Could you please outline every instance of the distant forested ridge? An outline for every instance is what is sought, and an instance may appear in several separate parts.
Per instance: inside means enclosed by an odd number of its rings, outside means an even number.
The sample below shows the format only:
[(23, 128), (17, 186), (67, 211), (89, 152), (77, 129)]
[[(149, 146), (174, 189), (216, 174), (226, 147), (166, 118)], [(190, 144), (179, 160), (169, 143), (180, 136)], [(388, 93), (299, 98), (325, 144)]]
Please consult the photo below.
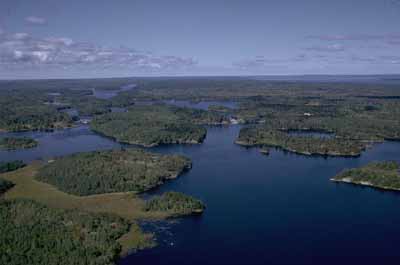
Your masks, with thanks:
[(203, 212), (206, 206), (199, 200), (187, 195), (177, 192), (166, 192), (160, 196), (156, 196), (151, 199), (146, 203), (145, 210), (148, 211), (159, 211), (171, 213), (172, 215), (177, 216), (194, 214), (198, 214)]
[(340, 182), (350, 183), (359, 185), (370, 186), (383, 189), (394, 190), (400, 190), (400, 166), (398, 162), (392, 161), (387, 161), (383, 162), (374, 162), (370, 163), (365, 166), (358, 168), (344, 170), (332, 179), (333, 181)]
[(206, 129), (201, 126), (207, 124), (221, 124), (226, 122), (223, 116), (213, 112), (162, 105), (154, 105), (152, 106), (135, 106), (128, 109), (128, 112), (122, 113), (111, 113), (100, 116), (96, 118), (92, 121), (91, 128), (95, 131), (107, 136), (112, 137), (121, 142), (146, 146), (153, 146), (161, 144), (184, 143), (201, 143), (204, 139), (206, 135)]
[(14, 150), (15, 149), (27, 149), (36, 147), (38, 144), (39, 143), (35, 140), (31, 138), (27, 138), (25, 137), (21, 138), (17, 137), (3, 137), (5, 138), (0, 138), (0, 149)]
[(52, 264), (69, 265), (73, 264), (80, 265), (111, 265), (118, 258), (121, 248), (117, 240), (122, 235), (128, 232), (129, 228), (128, 222), (116, 216), (101, 214), (91, 214), (74, 210), (65, 210), (49, 208), (33, 201), (19, 199), (8, 201), (0, 201), (0, 264), (15, 265), (35, 265)]
[(177, 177), (184, 170), (190, 168), (191, 164), (190, 159), (177, 155), (164, 155), (147, 152), (139, 149), (128, 149), (124, 150), (100, 151), (76, 154), (60, 158), (55, 161), (43, 167), (38, 173), (36, 177), (39, 180), (53, 185), (65, 192), (82, 196), (86, 195), (117, 192), (142, 192), (150, 189), (162, 184), (165, 180)]

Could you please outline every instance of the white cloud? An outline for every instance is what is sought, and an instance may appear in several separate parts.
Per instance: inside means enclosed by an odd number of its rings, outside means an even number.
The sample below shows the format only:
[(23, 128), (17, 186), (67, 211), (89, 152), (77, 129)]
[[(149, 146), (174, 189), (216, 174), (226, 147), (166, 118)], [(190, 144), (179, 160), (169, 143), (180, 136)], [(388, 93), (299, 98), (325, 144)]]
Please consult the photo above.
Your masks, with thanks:
[(341, 52), (345, 51), (345, 47), (343, 45), (339, 44), (330, 44), (332, 45), (320, 46), (315, 46), (307, 48), (306, 49), (306, 50), (320, 52)]
[(184, 58), (176, 56), (160, 56), (147, 52), (142, 52), (131, 48), (121, 47), (116, 48), (112, 47), (106, 47), (87, 42), (78, 42), (68, 38), (58, 38), (54, 37), (46, 38), (38, 38), (25, 33), (16, 33), (14, 34), (5, 34), (0, 40), (0, 66), (12, 66), (18, 68), (33, 68), (39, 65), (46, 67), (58, 67), (62, 68), (85, 67), (92, 69), (117, 68), (122, 68), (130, 70), (138, 70), (146, 72), (158, 72), (180, 70), (192, 67), (198, 63), (192, 58)]
[(25, 21), (30, 24), (37, 25), (43, 25), (47, 23), (47, 20), (45, 18), (34, 16), (29, 16), (25, 18)]

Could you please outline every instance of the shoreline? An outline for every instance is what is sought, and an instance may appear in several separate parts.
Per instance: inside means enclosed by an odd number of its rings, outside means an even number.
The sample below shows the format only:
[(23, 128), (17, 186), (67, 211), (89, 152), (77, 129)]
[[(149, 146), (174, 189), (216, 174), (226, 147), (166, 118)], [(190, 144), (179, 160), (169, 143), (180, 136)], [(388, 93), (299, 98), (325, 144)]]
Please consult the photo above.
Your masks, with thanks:
[(266, 146), (272, 148), (288, 152), (295, 154), (300, 155), (311, 157), (335, 157), (337, 158), (342, 157), (355, 158), (359, 157), (363, 154), (362, 153), (346, 154), (342, 154), (333, 152), (327, 153), (314, 153), (303, 151), (299, 151), (277, 145), (256, 144), (251, 144), (247, 142), (236, 140), (234, 143), (240, 146), (242, 146), (248, 148), (261, 148)]
[(394, 188), (386, 186), (381, 186), (375, 185), (371, 183), (367, 182), (360, 182), (354, 181), (350, 179), (339, 179), (331, 178), (330, 181), (337, 183), (351, 184), (352, 185), (363, 187), (367, 187), (379, 190), (385, 191), (400, 192), (400, 188)]

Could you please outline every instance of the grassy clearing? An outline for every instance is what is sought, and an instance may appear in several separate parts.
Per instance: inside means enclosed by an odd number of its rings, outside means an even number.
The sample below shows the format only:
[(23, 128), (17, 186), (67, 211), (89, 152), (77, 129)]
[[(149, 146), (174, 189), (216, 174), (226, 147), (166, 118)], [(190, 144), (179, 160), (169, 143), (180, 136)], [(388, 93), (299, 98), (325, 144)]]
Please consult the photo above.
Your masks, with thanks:
[(132, 224), (129, 232), (118, 239), (118, 241), (122, 247), (121, 254), (121, 256), (124, 256), (128, 254), (133, 251), (141, 250), (142, 249), (154, 247), (156, 244), (154, 240), (154, 235), (150, 233), (143, 233), (140, 228), (137, 224)]

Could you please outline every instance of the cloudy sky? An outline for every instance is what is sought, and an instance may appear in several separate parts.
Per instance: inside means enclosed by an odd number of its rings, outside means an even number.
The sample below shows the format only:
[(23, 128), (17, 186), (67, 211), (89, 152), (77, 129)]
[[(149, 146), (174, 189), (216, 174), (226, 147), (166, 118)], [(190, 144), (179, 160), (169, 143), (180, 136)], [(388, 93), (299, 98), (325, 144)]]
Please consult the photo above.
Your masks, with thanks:
[(104, 0), (0, 0), (0, 79), (27, 78), (51, 78), (176, 75), (266, 75), (329, 74), (381, 74), (400, 73), (400, 0), (250, 0), (120, 0), (116, 1)]

